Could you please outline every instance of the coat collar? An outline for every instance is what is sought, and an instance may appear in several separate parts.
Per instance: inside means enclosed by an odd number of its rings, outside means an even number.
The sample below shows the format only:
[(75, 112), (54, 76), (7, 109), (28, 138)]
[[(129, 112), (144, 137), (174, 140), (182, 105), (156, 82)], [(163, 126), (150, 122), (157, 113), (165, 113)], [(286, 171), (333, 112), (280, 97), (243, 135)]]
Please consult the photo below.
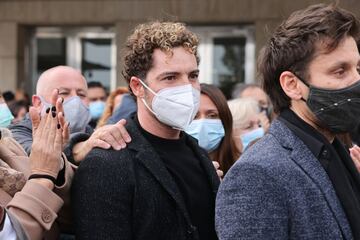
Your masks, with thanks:
[(271, 126), (269, 130), (269, 134), (273, 135), (284, 148), (289, 150), (291, 158), (308, 176), (319, 188), (328, 204), (342, 232), (346, 239), (351, 239), (351, 230), (348, 222), (344, 212), (341, 206), (331, 182), (326, 172), (319, 161), (299, 138), (293, 134), (291, 130), (283, 123), (276, 119)]
[[(176, 184), (173, 180), (170, 174), (164, 165), (162, 161), (159, 156), (151, 145), (145, 138), (141, 133), (137, 125), (133, 119), (129, 119), (126, 127), (129, 133), (132, 138), (132, 142), (127, 147), (135, 152), (135, 156), (149, 171), (154, 177), (164, 188), (168, 193), (174, 200), (179, 208), (183, 214), (188, 224), (191, 225), (190, 217), (188, 212), (183, 198)], [(187, 136), (187, 140), (197, 156), (198, 156), (203, 167), (211, 184), (214, 195), (214, 202), (219, 183), (219, 179), (214, 178), (214, 171), (216, 177), (216, 173), (209, 158), (196, 147), (195, 146), (196, 142), (188, 137)]]

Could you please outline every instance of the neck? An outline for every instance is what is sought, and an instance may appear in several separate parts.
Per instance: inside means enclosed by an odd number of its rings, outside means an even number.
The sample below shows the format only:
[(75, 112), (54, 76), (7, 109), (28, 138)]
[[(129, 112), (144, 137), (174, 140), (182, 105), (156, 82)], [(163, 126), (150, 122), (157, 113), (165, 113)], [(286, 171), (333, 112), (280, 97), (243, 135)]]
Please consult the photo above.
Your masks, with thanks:
[(293, 107), (294, 105), (294, 104), (289, 108), (303, 120), (318, 131), (319, 132), (331, 143), (334, 139), (335, 138), (335, 134), (332, 133), (327, 129), (321, 126), (316, 119), (316, 118), (312, 112), (305, 108), (299, 108)]
[(179, 139), (180, 135), (180, 130), (178, 130), (164, 124), (157, 120), (157, 118), (148, 110), (147, 110), (145, 106), (138, 104), (138, 110), (137, 114), (139, 122), (142, 128), (148, 132), (156, 136), (167, 139)]

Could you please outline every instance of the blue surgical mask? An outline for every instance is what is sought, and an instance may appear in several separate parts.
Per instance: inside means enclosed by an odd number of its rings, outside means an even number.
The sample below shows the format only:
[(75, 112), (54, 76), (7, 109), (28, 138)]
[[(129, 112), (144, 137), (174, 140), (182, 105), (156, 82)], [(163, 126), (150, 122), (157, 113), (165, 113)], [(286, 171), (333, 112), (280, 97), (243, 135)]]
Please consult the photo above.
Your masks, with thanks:
[(221, 120), (217, 119), (199, 119), (197, 120), (193, 120), (189, 126), (186, 130), (186, 134), (187, 133), (197, 139), (200, 146), (209, 152), (211, 152), (216, 149), (219, 145), (225, 134), (225, 131), (223, 126)]
[(241, 135), (240, 137), (242, 142), (243, 148), (245, 150), (251, 142), (264, 136), (264, 129), (260, 127), (260, 128), (255, 129), (247, 133)]
[[(89, 108), (83, 103), (79, 96), (73, 96), (66, 100), (65, 100), (63, 104), (65, 120), (69, 122), (70, 124), (70, 133), (84, 132), (87, 126), (91, 119)], [(44, 98), (40, 96), (43, 106), (42, 111), (42, 115), (44, 115), (47, 108), (52, 106), (50, 103), (46, 102)]]
[(14, 118), (6, 103), (0, 103), (0, 127), (4, 128), (8, 127), (11, 123), (11, 122)]
[(94, 101), (96, 102), (91, 102), (89, 105), (90, 114), (92, 119), (99, 119), (102, 115), (104, 111), (105, 107), (105, 102), (101, 101)]

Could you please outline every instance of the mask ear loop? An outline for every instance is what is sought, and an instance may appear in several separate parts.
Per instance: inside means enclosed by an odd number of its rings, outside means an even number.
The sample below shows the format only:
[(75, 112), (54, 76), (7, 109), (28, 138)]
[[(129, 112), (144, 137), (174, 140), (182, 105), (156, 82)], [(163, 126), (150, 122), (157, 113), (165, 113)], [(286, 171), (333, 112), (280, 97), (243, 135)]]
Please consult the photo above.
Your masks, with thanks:
[[(310, 85), (307, 83), (301, 78), (293, 72), (292, 72), (295, 77), (299, 79), (302, 83), (310, 89)], [(308, 101), (302, 97), (301, 98), (300, 100), (301, 100), (306, 103)]]
[[(153, 115), (157, 116), (157, 115), (150, 107), (143, 97), (141, 99), (144, 104), (147, 108)], [(139, 78), (138, 78), (141, 84), (154, 95), (157, 96), (157, 94), (150, 88)]]
[(157, 94), (150, 88), (139, 78), (138, 78), (141, 84), (154, 95), (157, 96)]

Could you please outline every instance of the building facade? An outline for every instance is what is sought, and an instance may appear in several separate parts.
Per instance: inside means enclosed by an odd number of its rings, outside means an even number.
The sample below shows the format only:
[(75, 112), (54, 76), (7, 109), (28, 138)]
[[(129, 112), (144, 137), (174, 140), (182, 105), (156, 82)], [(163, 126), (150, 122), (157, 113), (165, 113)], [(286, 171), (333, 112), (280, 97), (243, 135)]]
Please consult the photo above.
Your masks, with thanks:
[[(69, 65), (81, 70), (88, 81), (100, 81), (111, 90), (118, 86), (126, 85), (121, 74), (122, 67), (121, 50), (126, 38), (136, 24), (152, 20), (164, 20), (185, 22), (200, 38), (199, 54), (201, 59), (200, 68), (200, 81), (215, 84), (221, 87), (225, 92), (229, 92), (234, 84), (238, 82), (256, 82), (256, 56), (272, 30), (293, 11), (320, 2), (329, 3), (333, 1), (307, 0), (298, 1), (282, 0), (35, 0), (0, 0), (0, 91), (20, 89), (25, 89), (27, 93), (33, 94), (38, 76), (45, 70), (55, 65)], [(340, 6), (352, 10), (355, 14), (360, 15), (360, 0), (340, 0)]]

